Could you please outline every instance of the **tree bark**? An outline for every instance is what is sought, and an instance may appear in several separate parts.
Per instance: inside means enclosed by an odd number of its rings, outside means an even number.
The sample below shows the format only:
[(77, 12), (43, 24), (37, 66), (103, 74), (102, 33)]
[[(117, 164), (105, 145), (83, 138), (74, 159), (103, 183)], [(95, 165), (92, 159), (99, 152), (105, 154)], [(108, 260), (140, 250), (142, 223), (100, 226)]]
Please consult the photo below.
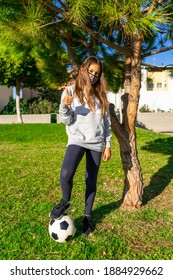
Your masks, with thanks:
[(22, 117), (21, 115), (20, 100), (20, 92), (21, 84), (20, 80), (16, 80), (16, 110), (18, 123), (23, 123)]
[(126, 58), (125, 69), (125, 74), (124, 91), (125, 93), (122, 97), (123, 104), (122, 115), (122, 124), (120, 124), (117, 118), (113, 109), (112, 105), (110, 106), (111, 122), (113, 132), (116, 136), (118, 140), (120, 148), (120, 152), (122, 163), (123, 168), (125, 176), (124, 185), (124, 189), (122, 199), (122, 207), (138, 208), (142, 205), (143, 183), (142, 173), (141, 168), (138, 157), (136, 138), (135, 124), (136, 120), (139, 100), (139, 96), (141, 79), (141, 68), (140, 55), (141, 41), (138, 36), (134, 36), (132, 42), (130, 49), (132, 50), (132, 55)]
[(138, 159), (136, 143), (136, 137), (135, 133), (128, 137), (126, 143), (128, 142), (128, 145), (123, 143), (120, 146), (121, 157), (122, 159), (122, 163), (125, 175), (124, 188), (124, 190), (122, 200), (122, 206), (125, 207), (137, 208), (141, 207), (142, 203), (143, 186), (143, 182), (141, 169), (140, 164)]

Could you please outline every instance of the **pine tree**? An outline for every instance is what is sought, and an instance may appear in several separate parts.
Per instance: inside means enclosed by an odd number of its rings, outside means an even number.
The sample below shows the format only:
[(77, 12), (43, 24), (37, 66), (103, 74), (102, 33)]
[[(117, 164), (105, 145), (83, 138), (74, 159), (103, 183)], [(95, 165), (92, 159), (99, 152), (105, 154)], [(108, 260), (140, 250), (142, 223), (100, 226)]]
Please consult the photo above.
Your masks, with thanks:
[[(122, 59), (124, 62), (124, 88), (122, 118), (122, 123), (120, 123), (115, 113), (114, 108), (110, 106), (112, 129), (118, 140), (120, 147), (120, 151), (125, 178), (124, 190), (122, 200), (122, 206), (127, 207), (134, 207), (138, 208), (142, 205), (143, 183), (142, 173), (140, 163), (138, 157), (136, 137), (135, 124), (137, 115), (140, 91), (141, 83), (141, 68), (142, 58), (147, 57), (147, 53), (141, 54), (147, 42), (146, 38), (152, 36), (158, 38), (159, 31), (162, 35), (162, 39), (166, 40), (167, 35), (171, 26), (172, 18), (172, 7), (173, 1), (165, 1), (159, 0), (147, 1), (139, 0), (135, 1), (117, 0), (102, 0), (98, 1), (86, 0), (69, 0), (62, 3), (66, 3), (67, 10), (61, 13), (68, 21), (91, 36), (100, 43), (100, 42), (116, 52), (122, 54)], [(62, 1), (56, 1), (59, 6)], [(89, 24), (92, 20), (92, 26)]]
[[(41, 44), (49, 50), (53, 49), (56, 53), (56, 42), (60, 66), (64, 65), (66, 70), (70, 65), (72, 69), (76, 70), (83, 59), (90, 54), (99, 56), (103, 62), (105, 67), (105, 73), (109, 80), (110, 85), (115, 91), (120, 86), (124, 88), (122, 116), (122, 122), (119, 121), (112, 105), (110, 106), (112, 129), (118, 140), (120, 148), (120, 152), (125, 176), (123, 197), (122, 198), (122, 206), (126, 207), (137, 208), (142, 205), (143, 183), (142, 172), (138, 156), (135, 125), (138, 110), (141, 82), (141, 65), (145, 65), (145, 57), (157, 53), (168, 50), (173, 49), (172, 45), (168, 47), (165, 44), (166, 40), (172, 37), (173, 15), (173, 0), (152, 0), (148, 1), (144, 0), (100, 0), (96, 1), (92, 0), (56, 0), (52, 1), (48, 0), (24, 0), (24, 8), (19, 8), (24, 10), (25, 16), (16, 19), (17, 23), (13, 27), (13, 32), (8, 35), (11, 42), (15, 36), (15, 41), (21, 43), (26, 42), (24, 50), (34, 42), (35, 48), (33, 48), (31, 54), (35, 57), (40, 70), (44, 71), (45, 65), (52, 66), (43, 59), (45, 53), (41, 47)], [(9, 7), (14, 11), (18, 1), (7, 0), (2, 2), (9, 12)], [(6, 17), (5, 25), (8, 23), (8, 17)], [(7, 26), (11, 29), (11, 24)], [(52, 46), (52, 41), (55, 41)]]

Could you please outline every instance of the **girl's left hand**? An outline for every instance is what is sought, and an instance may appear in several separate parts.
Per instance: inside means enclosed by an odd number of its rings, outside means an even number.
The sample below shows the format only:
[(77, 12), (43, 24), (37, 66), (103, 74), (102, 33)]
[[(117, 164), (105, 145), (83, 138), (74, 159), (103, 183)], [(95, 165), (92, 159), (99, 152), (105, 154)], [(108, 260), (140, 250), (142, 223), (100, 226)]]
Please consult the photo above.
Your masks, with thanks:
[(111, 148), (105, 148), (103, 152), (103, 159), (104, 161), (108, 161), (111, 157)]

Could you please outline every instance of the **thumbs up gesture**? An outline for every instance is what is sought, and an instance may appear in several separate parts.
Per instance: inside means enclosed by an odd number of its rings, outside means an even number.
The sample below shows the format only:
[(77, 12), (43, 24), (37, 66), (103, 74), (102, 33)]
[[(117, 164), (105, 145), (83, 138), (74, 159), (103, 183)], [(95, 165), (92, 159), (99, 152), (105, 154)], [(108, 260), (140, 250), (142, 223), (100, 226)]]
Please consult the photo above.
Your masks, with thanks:
[(72, 101), (73, 101), (73, 97), (70, 95), (69, 94), (67, 87), (65, 90), (66, 92), (65, 91), (65, 96), (62, 101), (63, 105), (67, 105), (65, 106), (71, 105)]

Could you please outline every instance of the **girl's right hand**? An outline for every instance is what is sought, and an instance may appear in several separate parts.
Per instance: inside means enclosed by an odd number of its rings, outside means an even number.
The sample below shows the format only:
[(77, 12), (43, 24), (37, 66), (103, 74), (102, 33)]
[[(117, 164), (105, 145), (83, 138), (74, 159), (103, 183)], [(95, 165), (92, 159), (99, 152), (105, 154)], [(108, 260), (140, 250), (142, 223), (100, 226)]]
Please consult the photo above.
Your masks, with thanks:
[(67, 87), (66, 90), (65, 88), (66, 92), (64, 99), (62, 101), (63, 105), (67, 106), (71, 105), (72, 101), (73, 101), (73, 97), (70, 95), (69, 94)]
[(111, 157), (111, 148), (105, 148), (103, 152), (103, 159), (104, 161), (108, 161)]

